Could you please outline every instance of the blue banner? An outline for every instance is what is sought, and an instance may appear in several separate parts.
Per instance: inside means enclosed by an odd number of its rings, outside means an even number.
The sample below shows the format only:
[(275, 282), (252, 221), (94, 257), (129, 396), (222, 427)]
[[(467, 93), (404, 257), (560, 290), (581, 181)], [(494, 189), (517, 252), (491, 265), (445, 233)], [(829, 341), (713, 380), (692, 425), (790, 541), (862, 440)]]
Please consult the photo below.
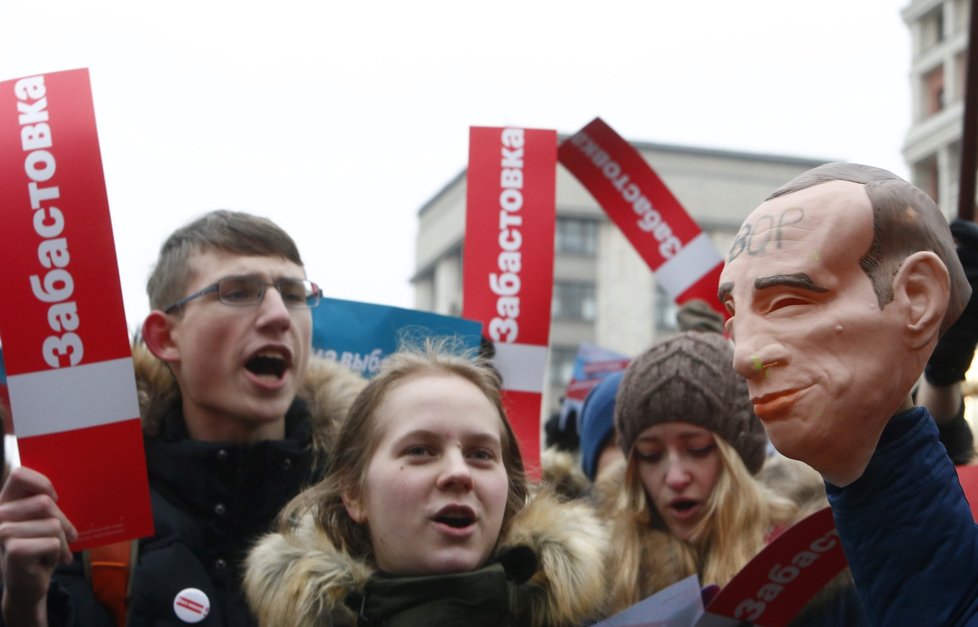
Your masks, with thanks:
[(316, 354), (340, 362), (369, 378), (375, 374), (384, 359), (403, 345), (420, 346), (429, 337), (454, 337), (458, 348), (479, 348), (482, 331), (482, 323), (461, 318), (402, 308), (329, 298), (323, 298), (317, 308), (313, 309), (313, 329), (312, 346)]

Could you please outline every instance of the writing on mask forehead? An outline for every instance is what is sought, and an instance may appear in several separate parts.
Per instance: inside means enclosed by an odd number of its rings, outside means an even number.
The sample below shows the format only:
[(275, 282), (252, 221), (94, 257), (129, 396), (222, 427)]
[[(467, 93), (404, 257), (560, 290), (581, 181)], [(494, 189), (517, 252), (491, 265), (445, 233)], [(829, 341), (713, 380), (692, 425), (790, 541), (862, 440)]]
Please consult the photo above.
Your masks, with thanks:
[(731, 262), (745, 253), (750, 257), (763, 256), (769, 252), (769, 246), (780, 249), (783, 238), (784, 228), (799, 223), (804, 219), (805, 215), (804, 209), (797, 207), (790, 207), (777, 213), (761, 215), (752, 220), (745, 221), (734, 240), (728, 253), (726, 263)]

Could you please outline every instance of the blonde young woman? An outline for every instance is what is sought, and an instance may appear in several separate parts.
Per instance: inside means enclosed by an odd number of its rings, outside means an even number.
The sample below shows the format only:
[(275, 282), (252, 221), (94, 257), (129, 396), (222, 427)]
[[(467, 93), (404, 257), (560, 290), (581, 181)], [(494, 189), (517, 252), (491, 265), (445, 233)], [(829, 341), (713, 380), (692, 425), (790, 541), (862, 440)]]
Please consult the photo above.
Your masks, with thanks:
[(248, 599), (261, 624), (267, 627), (383, 625), (389, 627), (424, 625), (508, 626), (582, 625), (603, 614), (606, 596), (603, 566), (607, 543), (606, 530), (586, 504), (562, 504), (543, 494), (530, 499), (519, 448), (503, 411), (498, 375), (486, 362), (454, 355), (430, 345), (425, 351), (395, 353), (358, 397), (336, 436), (325, 480), (300, 494), (285, 511), (278, 531), (263, 538), (249, 556), (245, 585)]
[[(616, 402), (615, 424), (626, 461), (616, 483), (603, 481), (600, 489), (615, 541), (612, 550), (612, 603), (618, 611), (690, 575), (697, 574), (702, 583), (723, 586), (759, 552), (771, 538), (825, 497), (814, 491), (813, 503), (802, 504), (775, 493), (754, 477), (765, 463), (767, 439), (749, 401), (745, 381), (732, 370), (732, 347), (720, 334), (709, 332), (685, 332), (659, 342), (629, 364), (621, 382)], [(810, 611), (817, 615), (811, 624), (828, 624), (851, 611), (846, 601), (832, 601)], [(820, 485), (815, 476), (808, 473), (803, 481)], [(803, 477), (793, 468), (792, 481)]]

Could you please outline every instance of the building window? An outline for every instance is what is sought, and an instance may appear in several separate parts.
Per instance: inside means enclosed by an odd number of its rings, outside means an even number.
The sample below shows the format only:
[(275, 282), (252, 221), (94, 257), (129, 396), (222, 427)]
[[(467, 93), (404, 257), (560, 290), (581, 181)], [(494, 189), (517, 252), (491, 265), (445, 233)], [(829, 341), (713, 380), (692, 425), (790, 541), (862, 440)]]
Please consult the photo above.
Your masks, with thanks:
[(939, 66), (926, 74), (924, 78), (925, 86), (925, 109), (927, 117), (933, 115), (943, 110), (945, 106), (945, 97), (944, 70), (943, 66)]
[(550, 348), (550, 384), (555, 387), (566, 388), (573, 374), (574, 365), (576, 357), (578, 351), (577, 347), (559, 346), (555, 346)]
[(555, 244), (556, 252), (560, 254), (588, 256), (594, 256), (596, 251), (597, 229), (597, 221), (589, 219), (570, 218), (558, 217), (556, 221)]
[(970, 0), (955, 0), (953, 8), (954, 24), (951, 32), (955, 33), (966, 32), (969, 27)]
[(673, 298), (660, 287), (656, 284), (655, 291), (654, 312), (656, 329), (660, 331), (668, 331), (677, 329), (677, 318), (678, 308)]
[(939, 5), (926, 15), (920, 21), (923, 31), (922, 44), (922, 48), (921, 52), (925, 52), (944, 41), (945, 36), (944, 31), (944, 25), (943, 6)]
[(595, 285), (590, 282), (564, 281), (555, 281), (553, 290), (552, 311), (552, 317), (556, 319), (590, 321), (595, 319), (596, 308)]

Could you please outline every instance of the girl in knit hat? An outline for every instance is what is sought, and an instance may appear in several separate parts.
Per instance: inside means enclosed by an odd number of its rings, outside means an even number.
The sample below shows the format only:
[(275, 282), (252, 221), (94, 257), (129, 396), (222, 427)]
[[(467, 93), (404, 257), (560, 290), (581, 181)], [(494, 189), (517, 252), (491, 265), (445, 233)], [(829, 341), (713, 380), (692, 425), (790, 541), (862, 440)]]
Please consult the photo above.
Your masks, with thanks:
[(790, 521), (797, 512), (796, 504), (767, 490), (754, 476), (765, 462), (767, 439), (750, 403), (745, 381), (732, 370), (732, 346), (718, 333), (683, 332), (659, 342), (635, 359), (625, 372), (618, 391), (614, 418), (622, 451), (627, 458), (624, 480), (618, 484), (615, 496), (603, 500), (610, 505), (614, 539), (612, 595), (613, 605), (620, 610), (691, 574), (698, 574), (702, 583), (724, 585), (761, 550), (772, 532)]

